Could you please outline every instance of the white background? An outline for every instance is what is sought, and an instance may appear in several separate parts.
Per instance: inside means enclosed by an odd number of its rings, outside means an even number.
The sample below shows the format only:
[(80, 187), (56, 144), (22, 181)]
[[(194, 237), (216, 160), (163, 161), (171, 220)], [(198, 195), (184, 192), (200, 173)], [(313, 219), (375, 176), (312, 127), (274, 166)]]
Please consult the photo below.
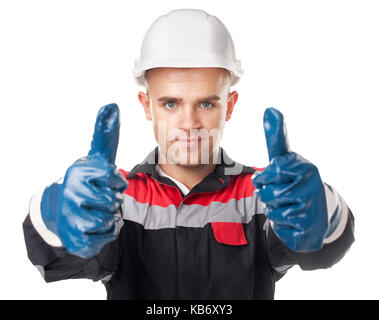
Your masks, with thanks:
[(0, 271), (1, 278), (0, 299), (106, 299), (103, 284), (85, 280), (74, 280), (45, 284), (39, 273), (27, 258), (21, 223), (27, 214), (30, 197), (38, 190), (60, 177), (71, 163), (88, 152), (97, 111), (103, 105), (114, 102), (120, 105), (122, 122), (117, 164), (121, 168), (128, 170), (143, 159), (155, 145), (151, 125), (145, 118), (137, 97), (139, 89), (130, 75), (134, 60), (138, 58), (141, 43), (146, 30), (157, 17), (177, 8), (193, 8), (202, 9), (221, 18), (234, 39), (237, 55), (246, 73), (235, 88), (240, 94), (231, 122), (227, 124), (221, 144), (234, 159), (245, 164), (261, 167), (267, 165), (268, 159), (265, 145), (262, 118), (265, 107), (277, 107), (285, 115), (291, 148), (318, 166), (322, 179), (336, 188), (345, 199), (356, 218), (356, 241), (342, 261), (330, 269), (304, 272), (295, 266), (276, 285), (276, 299), (379, 299), (378, 281), (379, 253), (377, 243), (379, 227), (378, 196), (378, 166), (379, 50), (379, 6), (377, 1), (322, 1), (237, 1), (177, 1), (104, 1), (29, 1), (5, 0), (0, 3), (0, 102), (1, 176)]

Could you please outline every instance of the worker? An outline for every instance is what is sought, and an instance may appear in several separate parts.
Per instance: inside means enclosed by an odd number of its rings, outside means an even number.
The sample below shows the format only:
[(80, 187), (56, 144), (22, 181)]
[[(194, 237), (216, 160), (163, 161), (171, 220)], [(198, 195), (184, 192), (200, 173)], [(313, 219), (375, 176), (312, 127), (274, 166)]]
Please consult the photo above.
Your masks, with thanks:
[[(242, 77), (241, 63), (236, 58), (234, 46), (230, 33), (218, 18), (201, 10), (179, 8), (157, 18), (149, 28), (142, 43), (140, 59), (136, 60), (133, 72), (136, 82), (147, 90), (137, 94), (147, 120), (151, 121), (157, 145), (143, 161), (127, 172), (115, 165), (120, 129), (120, 109), (115, 103), (102, 107), (98, 113), (89, 152), (70, 166), (63, 177), (33, 196), (23, 227), (28, 256), (47, 282), (69, 279), (85, 278), (103, 282), (109, 299), (274, 299), (275, 284), (293, 265), (305, 270), (328, 268), (340, 261), (354, 241), (354, 217), (342, 196), (322, 179), (316, 166), (290, 149), (283, 113), (274, 108), (267, 108), (262, 116), (269, 161), (265, 169), (241, 164), (233, 160), (220, 145), (225, 123), (231, 119), (238, 97), (238, 92), (230, 90)], [(253, 148), (253, 141), (235, 137), (244, 148)], [(128, 139), (139, 139), (137, 132)]]

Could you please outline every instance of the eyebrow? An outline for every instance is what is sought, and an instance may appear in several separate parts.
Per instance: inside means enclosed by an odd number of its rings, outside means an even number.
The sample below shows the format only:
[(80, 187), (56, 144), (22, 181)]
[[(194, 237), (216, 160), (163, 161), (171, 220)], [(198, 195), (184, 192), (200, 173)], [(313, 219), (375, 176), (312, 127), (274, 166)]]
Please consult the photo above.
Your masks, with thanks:
[[(163, 96), (157, 99), (160, 102), (172, 101), (173, 102), (183, 102), (183, 100), (184, 99), (175, 97), (169, 96)], [(204, 97), (196, 99), (196, 102), (209, 101), (215, 101), (220, 100), (220, 97), (216, 95), (211, 95), (213, 96)]]

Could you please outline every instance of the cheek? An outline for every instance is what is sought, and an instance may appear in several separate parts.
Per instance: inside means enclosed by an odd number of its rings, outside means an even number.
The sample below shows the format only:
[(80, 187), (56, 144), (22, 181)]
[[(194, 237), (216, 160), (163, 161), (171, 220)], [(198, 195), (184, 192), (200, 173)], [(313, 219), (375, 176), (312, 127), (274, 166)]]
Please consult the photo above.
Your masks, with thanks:
[(217, 129), (221, 130), (224, 128), (225, 120), (225, 113), (223, 108), (217, 108), (213, 112), (203, 119), (203, 124), (205, 128), (209, 130), (213, 129)]
[(166, 112), (158, 111), (160, 110), (154, 110), (153, 108), (152, 117), (154, 130), (154, 134), (156, 139), (160, 138), (161, 140), (166, 138), (170, 130), (176, 128), (176, 121), (175, 117), (168, 117)]
[(155, 138), (158, 139), (158, 136), (161, 129), (160, 127), (161, 127), (162, 116), (161, 115), (153, 105), (151, 112), (152, 117), (152, 121), (153, 125)]
[(221, 131), (225, 130), (224, 129), (225, 123), (225, 118), (223, 118), (221, 119), (220, 120), (218, 125), (218, 129)]

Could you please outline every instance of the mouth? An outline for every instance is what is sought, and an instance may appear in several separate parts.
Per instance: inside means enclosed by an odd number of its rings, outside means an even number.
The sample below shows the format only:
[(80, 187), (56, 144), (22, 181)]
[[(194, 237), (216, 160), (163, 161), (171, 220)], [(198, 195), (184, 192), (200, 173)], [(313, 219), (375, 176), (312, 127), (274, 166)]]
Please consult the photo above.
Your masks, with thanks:
[(199, 137), (188, 137), (186, 138), (178, 138), (174, 139), (177, 141), (188, 142), (196, 142), (201, 140), (203, 138)]
[(187, 144), (195, 144), (202, 141), (207, 139), (205, 137), (197, 136), (195, 137), (180, 138), (176, 138), (175, 141), (180, 143)]
[(196, 137), (178, 138), (175, 139), (175, 142), (179, 143), (179, 145), (187, 146), (187, 147), (191, 146), (195, 147), (198, 146), (198, 143), (201, 143), (207, 139), (206, 137), (202, 137), (198, 136)]

